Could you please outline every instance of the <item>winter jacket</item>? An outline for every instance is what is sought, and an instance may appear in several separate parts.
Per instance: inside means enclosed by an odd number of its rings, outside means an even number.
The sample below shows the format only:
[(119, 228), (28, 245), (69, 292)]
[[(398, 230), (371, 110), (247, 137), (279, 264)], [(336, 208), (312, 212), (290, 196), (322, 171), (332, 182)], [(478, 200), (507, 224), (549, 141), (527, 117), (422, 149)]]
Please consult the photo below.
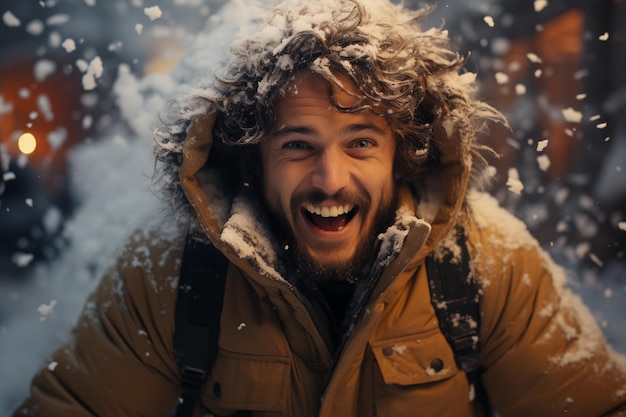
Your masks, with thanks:
[[(381, 237), (381, 251), (374, 264), (382, 273), (369, 293), (362, 312), (339, 354), (329, 339), (329, 320), (283, 274), (280, 251), (254, 203), (244, 196), (231, 196), (219, 190), (220, 173), (206, 164), (211, 147), (213, 116), (198, 117), (187, 133), (180, 179), (202, 232), (229, 260), (217, 360), (203, 388), (197, 415), (231, 415), (238, 410), (252, 410), (254, 416), (439, 416), (481, 416), (465, 373), (456, 367), (453, 353), (439, 327), (430, 298), (424, 260), (431, 251), (455, 251), (449, 232), (457, 222), (463, 225), (470, 250), (472, 275), (480, 284), (480, 361), (485, 389), (494, 408), (502, 416), (626, 416), (626, 359), (612, 351), (583, 303), (565, 288), (564, 275), (518, 221), (498, 206), (491, 197), (467, 190), (470, 175), (462, 146), (439, 143), (442, 171), (433, 181), (441, 187), (401, 187), (397, 220)], [(180, 378), (173, 347), (177, 285), (185, 228), (167, 228), (135, 232), (117, 262), (90, 297), (69, 340), (54, 353), (47, 364), (34, 378), (30, 397), (15, 411), (14, 416), (116, 416), (168, 416), (178, 403)]]

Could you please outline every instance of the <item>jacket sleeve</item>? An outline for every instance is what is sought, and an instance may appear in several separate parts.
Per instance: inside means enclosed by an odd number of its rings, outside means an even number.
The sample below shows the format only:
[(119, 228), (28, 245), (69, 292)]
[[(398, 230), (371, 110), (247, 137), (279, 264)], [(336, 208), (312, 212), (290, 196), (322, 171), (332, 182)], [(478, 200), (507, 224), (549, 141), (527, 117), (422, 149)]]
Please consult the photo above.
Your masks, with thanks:
[(76, 325), (66, 343), (55, 351), (45, 366), (32, 380), (30, 396), (14, 412), (13, 417), (26, 416), (76, 417), (85, 416), (115, 417), (146, 416), (156, 417), (169, 415), (176, 403), (179, 390), (178, 373), (173, 352), (174, 313), (177, 283), (177, 267), (181, 250), (168, 248), (167, 242), (145, 237), (140, 232), (135, 234), (114, 268), (105, 275), (94, 292), (88, 299)]
[[(479, 239), (470, 246), (475, 258), (474, 268), (483, 285), (481, 303), (481, 336), (483, 343), (481, 351), (481, 363), (484, 368), (483, 381), (491, 403), (502, 417), (532, 416), (536, 417), (561, 415), (571, 417), (626, 416), (626, 358), (614, 352), (607, 343), (594, 318), (582, 301), (567, 288), (564, 270), (556, 265), (520, 223), (511, 237), (498, 232), (504, 227), (483, 226), (475, 228)], [(519, 221), (511, 217), (510, 222)]]

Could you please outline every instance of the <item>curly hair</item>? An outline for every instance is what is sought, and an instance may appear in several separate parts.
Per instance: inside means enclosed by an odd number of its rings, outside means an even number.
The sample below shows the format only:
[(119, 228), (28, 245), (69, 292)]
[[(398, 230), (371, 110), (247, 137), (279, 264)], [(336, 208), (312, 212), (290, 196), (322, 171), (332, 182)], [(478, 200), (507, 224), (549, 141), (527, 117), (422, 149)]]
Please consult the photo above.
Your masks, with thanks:
[(455, 109), (465, 120), (458, 121), (471, 130), (471, 136), (475, 136), (485, 119), (472, 117), (482, 110), (495, 115), (494, 110), (470, 97), (473, 90), (459, 80), (466, 59), (452, 48), (446, 32), (436, 29), (422, 32), (418, 23), (430, 10), (410, 11), (389, 3), (380, 14), (374, 6), (370, 12), (359, 0), (341, 0), (331, 13), (323, 11), (324, 5), (308, 4), (295, 9), (276, 9), (262, 32), (257, 36), (234, 44), (232, 52), (235, 59), (217, 84), (218, 95), (205, 98), (211, 102), (219, 115), (214, 130), (215, 137), (225, 145), (250, 145), (260, 143), (271, 131), (276, 116), (273, 105), (295, 74), (303, 70), (312, 72), (343, 89), (335, 74), (340, 73), (350, 78), (362, 94), (353, 106), (343, 107), (334, 102), (336, 110), (347, 112), (382, 109), (397, 137), (396, 170), (401, 177), (413, 177), (437, 162), (437, 148), (433, 144), (433, 125)]
[[(254, 148), (271, 133), (276, 116), (274, 106), (277, 99), (288, 92), (286, 88), (297, 72), (308, 71), (318, 75), (337, 88), (347, 91), (335, 75), (340, 74), (349, 78), (361, 93), (354, 105), (347, 107), (334, 103), (336, 110), (344, 112), (384, 109), (383, 116), (393, 129), (397, 139), (395, 169), (398, 178), (409, 181), (438, 164), (438, 146), (452, 140), (462, 148), (461, 153), (470, 156), (464, 161), (476, 170), (485, 161), (482, 155), (486, 148), (477, 144), (476, 138), (485, 131), (489, 120), (503, 121), (499, 112), (475, 97), (476, 89), (474, 74), (462, 72), (466, 59), (453, 48), (446, 31), (436, 27), (422, 32), (420, 23), (431, 9), (409, 10), (388, 1), (372, 0), (322, 0), (315, 2), (300, 1), (294, 8), (289, 0), (284, 5), (275, 8), (267, 20), (258, 25), (250, 37), (233, 42), (231, 49), (231, 61), (209, 90), (197, 90), (195, 98), (205, 102), (207, 111), (217, 115), (213, 131), (217, 146), (224, 152), (236, 147), (240, 158), (250, 152), (240, 148)], [(183, 135), (179, 128), (173, 135), (176, 143)]]

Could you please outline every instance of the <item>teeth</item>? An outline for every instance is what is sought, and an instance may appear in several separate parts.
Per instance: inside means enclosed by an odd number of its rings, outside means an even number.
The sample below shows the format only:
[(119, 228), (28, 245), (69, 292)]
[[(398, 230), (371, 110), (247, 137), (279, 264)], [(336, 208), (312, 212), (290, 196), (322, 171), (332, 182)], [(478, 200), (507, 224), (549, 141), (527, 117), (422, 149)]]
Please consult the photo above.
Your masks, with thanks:
[(323, 206), (321, 207), (310, 204), (306, 204), (305, 209), (310, 213), (318, 215), (322, 217), (337, 217), (344, 214), (348, 213), (352, 210), (352, 206), (348, 204), (344, 205), (334, 206)]

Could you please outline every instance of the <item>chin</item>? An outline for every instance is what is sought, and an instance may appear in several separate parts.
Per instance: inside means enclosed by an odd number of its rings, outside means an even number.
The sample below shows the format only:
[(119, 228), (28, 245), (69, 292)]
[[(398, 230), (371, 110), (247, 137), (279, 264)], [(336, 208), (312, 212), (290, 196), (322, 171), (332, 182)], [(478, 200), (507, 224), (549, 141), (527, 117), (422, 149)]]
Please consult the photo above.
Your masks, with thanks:
[(356, 257), (352, 254), (338, 257), (336, 253), (328, 254), (325, 256), (316, 256), (307, 251), (300, 251), (296, 255), (296, 263), (301, 272), (315, 281), (320, 282), (336, 281), (340, 280), (355, 281), (358, 277), (358, 272), (361, 268), (361, 262), (356, 262)]
[(354, 259), (354, 254), (352, 253), (339, 256), (336, 252), (324, 255), (319, 256), (314, 253), (307, 252), (307, 256), (312, 263), (316, 263), (322, 267), (329, 268), (341, 268), (353, 263)]

